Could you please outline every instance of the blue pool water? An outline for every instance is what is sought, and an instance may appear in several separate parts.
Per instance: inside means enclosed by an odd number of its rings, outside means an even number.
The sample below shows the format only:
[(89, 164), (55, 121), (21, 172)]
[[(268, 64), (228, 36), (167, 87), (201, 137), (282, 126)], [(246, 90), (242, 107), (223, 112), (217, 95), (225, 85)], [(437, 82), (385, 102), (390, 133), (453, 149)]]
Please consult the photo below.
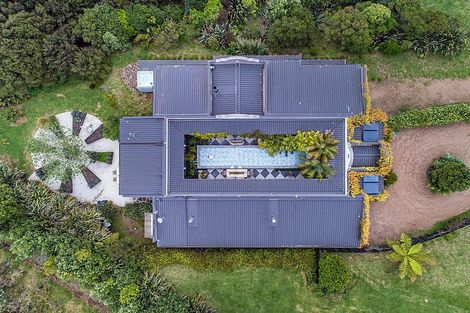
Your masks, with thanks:
[(303, 162), (299, 157), (304, 154), (300, 152), (288, 153), (289, 154), (281, 153), (271, 156), (264, 150), (256, 146), (239, 146), (223, 145), (219, 146), (207, 145), (202, 145), (197, 147), (197, 156), (198, 168), (208, 169), (209, 168), (295, 168)]

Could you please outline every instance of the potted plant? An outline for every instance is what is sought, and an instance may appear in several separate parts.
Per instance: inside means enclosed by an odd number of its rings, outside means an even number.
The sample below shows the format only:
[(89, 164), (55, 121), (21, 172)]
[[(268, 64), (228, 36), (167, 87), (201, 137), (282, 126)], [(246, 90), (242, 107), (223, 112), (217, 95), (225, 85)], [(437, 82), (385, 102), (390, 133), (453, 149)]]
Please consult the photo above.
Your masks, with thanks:
[(207, 178), (209, 174), (208, 171), (204, 170), (200, 172), (200, 178), (204, 179), (208, 179)]

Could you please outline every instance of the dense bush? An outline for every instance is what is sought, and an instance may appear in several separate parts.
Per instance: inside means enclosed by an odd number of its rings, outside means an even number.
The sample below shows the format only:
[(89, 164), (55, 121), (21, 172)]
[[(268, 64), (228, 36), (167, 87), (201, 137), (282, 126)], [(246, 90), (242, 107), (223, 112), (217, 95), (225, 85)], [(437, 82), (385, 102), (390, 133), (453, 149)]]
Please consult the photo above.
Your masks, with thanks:
[(470, 170), (462, 160), (457, 159), (457, 157), (451, 154), (448, 154), (434, 161), (428, 171), (429, 187), (432, 191), (447, 194), (454, 192), (461, 192), (470, 189)]
[(18, 118), (18, 114), (16, 110), (12, 107), (8, 107), (4, 108), (0, 108), (0, 117), (1, 117), (10, 122), (14, 123)]
[(450, 124), (464, 121), (466, 122), (470, 122), (470, 104), (464, 103), (456, 103), (458, 104), (439, 105), (430, 107), (425, 109), (411, 110), (403, 111), (391, 117), (388, 124), (393, 130), (398, 131), (407, 128), (426, 127)]
[(105, 4), (97, 4), (96, 6), (90, 9), (86, 9), (83, 15), (80, 16), (77, 23), (74, 28), (74, 34), (80, 37), (86, 42), (97, 48), (102, 49), (105, 53), (109, 54), (115, 51), (128, 49), (130, 46), (129, 40), (135, 33), (135, 31), (129, 24), (125, 10), (119, 10)]
[(145, 33), (147, 29), (152, 24), (148, 21), (153, 19), (157, 25), (161, 25), (167, 17), (161, 9), (155, 6), (149, 6), (138, 3), (126, 8), (126, 12), (129, 25), (138, 34)]
[(387, 187), (391, 186), (397, 182), (398, 180), (398, 175), (394, 172), (392, 171), (384, 177), (384, 183), (385, 187)]
[(283, 16), (273, 22), (268, 31), (267, 38), (269, 47), (275, 51), (281, 51), (287, 49), (299, 49), (311, 45), (313, 37), (313, 33), (315, 25), (312, 15), (306, 10), (296, 7), (286, 15)]
[(15, 194), (13, 190), (9, 185), (5, 184), (0, 184), (0, 225), (5, 225), (11, 221), (16, 217), (19, 212), (18, 204), (16, 200)]
[(321, 27), (328, 39), (338, 44), (342, 50), (357, 54), (363, 54), (369, 51), (372, 43), (372, 39), (369, 32), (369, 25), (366, 17), (363, 12), (350, 6), (339, 10), (325, 17), (324, 23)]
[(464, 48), (466, 44), (465, 37), (462, 31), (457, 28), (446, 31), (425, 33), (416, 38), (413, 44), (413, 49), (417, 52), (419, 56), (424, 56), (430, 53), (440, 54), (446, 56), (454, 56), (460, 53)]
[(192, 24), (198, 29), (202, 28), (205, 25), (214, 25), (216, 22), (223, 7), (220, 0), (208, 0), (202, 11), (196, 10), (197, 9), (192, 9), (189, 17)]
[(152, 207), (151, 203), (135, 202), (134, 202), (126, 204), (123, 208), (124, 214), (128, 217), (137, 220), (143, 220), (144, 218), (144, 213), (152, 212)]
[(228, 47), (229, 43), (228, 37), (229, 35), (229, 26), (227, 22), (223, 24), (206, 24), (203, 28), (201, 33), (200, 42), (204, 44), (208, 47), (212, 49), (224, 49)]
[(72, 70), (72, 72), (82, 79), (87, 80), (92, 82), (92, 86), (103, 81), (108, 74), (109, 74), (111, 69), (108, 61), (105, 55), (101, 50), (95, 48), (87, 47), (79, 50), (75, 57), (74, 64)]
[(9, 300), (8, 296), (5, 291), (4, 292), (3, 286), (0, 285), (0, 312), (4, 312), (3, 311), (6, 307), (9, 302)]
[(154, 42), (157, 46), (162, 47), (166, 49), (172, 48), (180, 43), (183, 35), (183, 30), (181, 26), (177, 23), (172, 20), (166, 20), (159, 29), (158, 34)]
[(397, 25), (396, 21), (393, 17), (390, 9), (384, 5), (376, 3), (366, 2), (357, 5), (357, 8), (361, 10), (367, 19), (369, 25), (369, 29), (372, 34), (382, 34), (387, 33), (391, 30)]
[(318, 285), (324, 292), (331, 293), (335, 293), (344, 292), (344, 291), (350, 282), (352, 277), (348, 266), (345, 260), (341, 256), (333, 254), (327, 253), (321, 253), (319, 261), (319, 270)]
[(271, 0), (267, 2), (267, 17), (269, 21), (273, 22), (287, 15), (293, 10), (297, 8), (301, 8), (302, 7), (301, 2), (300, 0)]

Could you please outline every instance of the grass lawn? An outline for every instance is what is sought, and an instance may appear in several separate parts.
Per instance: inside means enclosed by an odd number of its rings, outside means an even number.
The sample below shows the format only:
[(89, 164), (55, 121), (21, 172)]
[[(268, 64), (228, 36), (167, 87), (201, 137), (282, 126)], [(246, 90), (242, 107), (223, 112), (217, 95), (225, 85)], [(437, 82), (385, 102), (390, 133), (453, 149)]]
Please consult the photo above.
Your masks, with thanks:
[(26, 263), (14, 261), (11, 254), (4, 250), (0, 249), (0, 264), (4, 264), (4, 262), (10, 262), (10, 265), (5, 272), (1, 273), (1, 277), (12, 282), (12, 286), (5, 289), (10, 299), (21, 303), (22, 312), (61, 312), (88, 313), (97, 312), (66, 289), (52, 282), (38, 269)]
[(439, 239), (427, 244), (437, 264), (415, 283), (399, 279), (397, 271), (385, 257), (385, 254), (341, 254), (349, 261), (354, 277), (350, 288), (345, 295), (327, 297), (318, 295), (306, 288), (302, 275), (292, 270), (271, 269), (267, 268), (245, 269), (229, 272), (199, 272), (180, 266), (173, 266), (163, 269), (166, 275), (181, 291), (195, 294), (201, 291), (218, 308), (223, 312), (381, 312), (410, 312), (417, 313), (470, 312), (470, 273), (467, 268), (470, 257), (470, 228), (458, 232), (456, 238), (450, 241)]

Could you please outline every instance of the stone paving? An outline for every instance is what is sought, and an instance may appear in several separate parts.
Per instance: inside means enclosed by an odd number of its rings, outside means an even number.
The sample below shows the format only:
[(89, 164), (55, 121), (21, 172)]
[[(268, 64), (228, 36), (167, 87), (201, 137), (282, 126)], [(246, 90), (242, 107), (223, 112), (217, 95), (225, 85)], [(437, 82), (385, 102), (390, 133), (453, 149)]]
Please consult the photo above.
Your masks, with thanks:
[[(88, 151), (103, 152), (113, 152), (113, 161), (111, 165), (100, 162), (90, 163), (87, 167), (102, 180), (93, 188), (89, 188), (83, 175), (79, 174), (73, 180), (73, 192), (70, 194), (81, 201), (90, 202), (94, 202), (102, 200), (107, 200), (111, 201), (115, 204), (121, 206), (133, 200), (132, 198), (123, 197), (119, 195), (119, 142), (102, 138), (86, 146), (85, 140), (93, 131), (99, 127), (102, 123), (97, 117), (87, 114), (79, 135), (80, 139), (82, 139)], [(55, 115), (59, 123), (64, 128), (72, 129), (72, 116), (70, 111)], [(58, 190), (60, 186), (60, 182), (45, 182), (51, 189)], [(40, 179), (33, 173), (30, 178), (34, 180)], [(34, 164), (35, 168), (39, 168), (41, 164)], [(39, 128), (38, 132), (43, 131)]]

